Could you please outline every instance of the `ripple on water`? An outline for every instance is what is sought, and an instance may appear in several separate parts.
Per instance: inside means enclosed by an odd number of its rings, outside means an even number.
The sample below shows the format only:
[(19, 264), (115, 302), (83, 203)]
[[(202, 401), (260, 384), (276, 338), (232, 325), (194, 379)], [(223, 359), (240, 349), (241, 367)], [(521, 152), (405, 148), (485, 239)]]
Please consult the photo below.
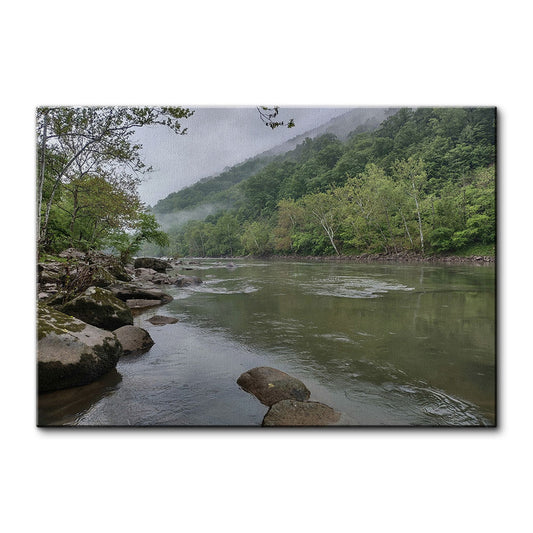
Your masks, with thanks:
[(348, 298), (378, 298), (390, 291), (412, 291), (415, 289), (405, 285), (369, 277), (336, 276), (326, 280), (322, 279), (307, 283), (300, 284), (305, 293), (323, 296), (328, 296)]

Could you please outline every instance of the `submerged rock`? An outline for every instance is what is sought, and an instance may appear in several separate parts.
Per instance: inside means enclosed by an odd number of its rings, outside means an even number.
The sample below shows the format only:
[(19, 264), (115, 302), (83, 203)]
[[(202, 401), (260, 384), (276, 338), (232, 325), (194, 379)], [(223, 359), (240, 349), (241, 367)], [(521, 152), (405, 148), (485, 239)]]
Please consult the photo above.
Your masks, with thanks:
[(37, 331), (38, 335), (37, 353), (38, 375), (38, 386), (39, 392), (45, 392), (88, 384), (115, 368), (116, 364), (123, 352), (122, 347), (115, 334), (87, 324), (77, 319), (50, 308), (41, 303), (38, 307)]
[(164, 325), (177, 323), (179, 320), (176, 318), (165, 316), (159, 315), (155, 315), (149, 319), (147, 320), (154, 325)]
[(146, 257), (143, 257), (135, 259), (134, 264), (134, 268), (143, 268), (152, 269), (158, 272), (164, 272), (168, 269), (172, 268), (170, 264), (166, 261), (156, 258)]
[(126, 304), (115, 296), (112, 292), (98, 287), (89, 287), (85, 292), (67, 303), (60, 308), (62, 312), (75, 317), (91, 325), (104, 329), (113, 330), (125, 325), (133, 325), (133, 317), (130, 310)]
[(330, 407), (324, 404), (316, 402), (305, 402), (293, 400), (283, 400), (272, 405), (263, 420), (262, 426), (322, 426), (334, 424), (339, 421), (341, 415)]
[(132, 325), (126, 325), (117, 329), (113, 332), (117, 337), (122, 346), (124, 355), (130, 355), (143, 353), (150, 349), (154, 345), (154, 341), (146, 330)]
[(270, 406), (282, 400), (291, 399), (302, 401), (307, 400), (310, 396), (310, 392), (304, 384), (299, 380), (279, 370), (268, 367), (257, 367), (244, 373), (238, 378), (237, 383), (246, 391), (254, 395), (265, 405)]

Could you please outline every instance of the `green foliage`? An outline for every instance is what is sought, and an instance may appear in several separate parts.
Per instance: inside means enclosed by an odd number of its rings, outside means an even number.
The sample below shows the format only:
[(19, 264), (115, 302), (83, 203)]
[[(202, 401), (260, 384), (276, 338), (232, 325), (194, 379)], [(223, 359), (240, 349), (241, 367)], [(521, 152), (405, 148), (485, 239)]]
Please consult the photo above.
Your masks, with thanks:
[(354, 133), (344, 144), (331, 134), (305, 140), (290, 153), (268, 160), (251, 160), (227, 170), (215, 179), (208, 179), (168, 197), (156, 206), (155, 213), (170, 213), (222, 199), (231, 200), (230, 208), (175, 230), (167, 251), (177, 250), (184, 255), (233, 255), (239, 253), (292, 253), (317, 255), (412, 251), (427, 253), (451, 253), (474, 246), (490, 246), (495, 240), (496, 211), (495, 200), (495, 110), (491, 108), (421, 108), (400, 110), (386, 120), (373, 132)]
[(454, 248), (454, 243), (452, 238), (454, 233), (451, 228), (443, 227), (439, 227), (431, 231), (430, 236), (430, 243), (433, 250), (438, 253), (447, 252)]
[[(75, 246), (84, 250), (102, 247), (112, 236), (126, 249), (133, 250), (144, 240), (164, 242), (163, 238), (154, 225), (157, 221), (149, 219), (136, 192), (142, 174), (149, 171), (141, 156), (141, 146), (133, 141), (134, 130), (147, 126), (163, 126), (178, 134), (185, 134), (180, 121), (191, 116), (193, 111), (179, 107), (110, 107), (45, 107), (37, 109), (37, 177), (38, 246), (40, 250), (59, 251), (68, 246)], [(134, 232), (128, 245), (129, 232)]]
[(136, 220), (132, 224), (133, 228), (133, 232), (119, 232), (110, 236), (108, 242), (110, 246), (119, 252), (121, 261), (124, 264), (130, 261), (135, 254), (140, 250), (143, 243), (146, 242), (152, 243), (161, 248), (167, 247), (170, 243), (168, 235), (162, 231), (154, 215), (147, 212), (139, 212)]
[(265, 255), (270, 254), (273, 250), (272, 237), (272, 227), (266, 222), (258, 219), (257, 221), (247, 222), (244, 227), (243, 233), (241, 237), (241, 241), (244, 253), (255, 255)]

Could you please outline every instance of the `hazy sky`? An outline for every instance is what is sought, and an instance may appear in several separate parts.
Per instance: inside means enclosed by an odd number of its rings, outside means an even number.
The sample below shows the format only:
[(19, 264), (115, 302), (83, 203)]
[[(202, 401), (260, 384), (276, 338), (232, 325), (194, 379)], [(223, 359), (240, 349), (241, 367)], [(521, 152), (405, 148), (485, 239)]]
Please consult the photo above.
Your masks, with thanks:
[(255, 107), (226, 107), (214, 108), (202, 107), (196, 108), (193, 116), (182, 123), (188, 130), (186, 135), (180, 136), (163, 127), (154, 127), (139, 129), (135, 137), (143, 146), (143, 156), (146, 163), (154, 168), (153, 172), (148, 174), (139, 188), (141, 199), (151, 206), (169, 194), (192, 184), (202, 178), (220, 173), (225, 167), (233, 165), (284, 142), (311, 129), (347, 111), (347, 108), (281, 108), (277, 120), (287, 121), (294, 117), (295, 128), (279, 127), (273, 130), (263, 124)]

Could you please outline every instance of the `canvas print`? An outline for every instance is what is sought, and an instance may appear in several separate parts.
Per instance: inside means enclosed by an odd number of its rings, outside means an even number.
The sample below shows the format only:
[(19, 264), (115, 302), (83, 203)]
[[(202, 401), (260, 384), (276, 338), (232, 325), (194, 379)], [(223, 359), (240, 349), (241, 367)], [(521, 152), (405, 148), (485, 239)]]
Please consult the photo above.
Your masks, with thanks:
[(492, 107), (257, 107), (40, 107), (36, 110), (37, 224), (37, 425), (41, 427), (321, 427), (472, 427), (496, 427), (496, 109)]

